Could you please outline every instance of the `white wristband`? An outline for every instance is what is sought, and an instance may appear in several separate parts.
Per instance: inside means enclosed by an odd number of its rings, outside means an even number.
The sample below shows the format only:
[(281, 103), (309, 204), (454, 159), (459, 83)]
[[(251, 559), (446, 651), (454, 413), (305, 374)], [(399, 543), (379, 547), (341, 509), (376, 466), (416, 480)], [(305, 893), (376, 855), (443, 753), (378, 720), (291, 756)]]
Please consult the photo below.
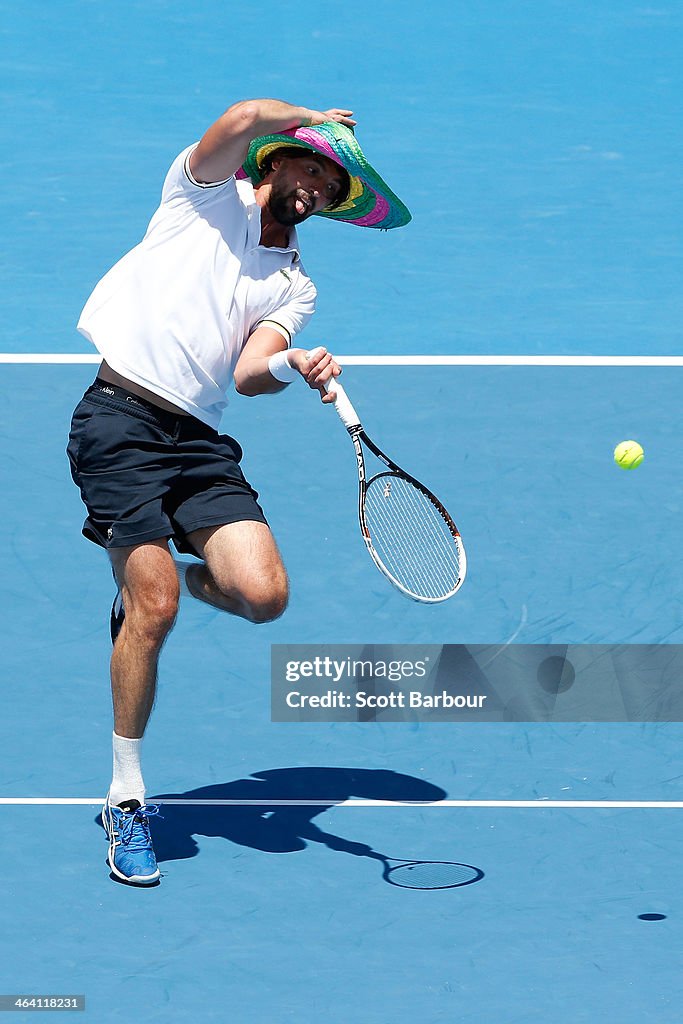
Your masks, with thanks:
[(288, 358), (289, 350), (283, 350), (271, 355), (268, 362), (268, 370), (273, 377), (280, 382), (285, 383), (290, 383), (295, 380), (299, 374), (298, 370), (294, 369), (291, 365)]

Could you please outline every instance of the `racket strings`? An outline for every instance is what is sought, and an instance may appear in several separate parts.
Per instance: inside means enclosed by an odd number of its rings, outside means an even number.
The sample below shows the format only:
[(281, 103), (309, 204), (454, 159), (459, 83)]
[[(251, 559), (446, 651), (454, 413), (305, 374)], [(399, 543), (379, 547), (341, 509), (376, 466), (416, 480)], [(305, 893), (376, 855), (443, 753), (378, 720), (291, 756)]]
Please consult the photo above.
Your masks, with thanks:
[[(404, 495), (414, 517), (414, 522), (424, 528), (423, 542), (432, 546), (433, 550), (444, 558), (436, 563), (443, 571), (440, 579), (445, 582), (449, 577), (446, 569), (449, 558), (454, 550), (452, 543), (452, 535), (441, 513), (425, 495), (411, 484), (406, 484)], [(414, 554), (414, 561), (420, 566), (417, 550)], [(457, 565), (459, 571), (459, 559)]]
[[(407, 508), (413, 524), (403, 522), (401, 509), (396, 507), (396, 503), (384, 499), (376, 506), (377, 524), (381, 522), (384, 532), (380, 535), (379, 527), (374, 530), (375, 546), (390, 570), (408, 588), (433, 597), (450, 587), (438, 556), (430, 565), (425, 558), (425, 544), (434, 545), (438, 555), (441, 540), (433, 531), (429, 522), (425, 523), (420, 520), (420, 509)], [(411, 535), (407, 538), (401, 536), (408, 527)], [(393, 547), (402, 543), (402, 547)]]
[(403, 493), (397, 494), (394, 485), (389, 492), (385, 483), (381, 493), (376, 488), (366, 508), (366, 519), (374, 549), (391, 574), (410, 591), (433, 599), (449, 592), (456, 584), (459, 577), (459, 563), (451, 535), (441, 516), (429, 500), (410, 484), (405, 485)]
[(392, 578), (403, 588), (413, 595), (426, 599), (436, 600), (446, 597), (457, 588), (462, 573), (459, 546), (444, 516), (424, 492), (403, 477), (392, 473), (385, 473), (373, 478), (367, 487), (364, 504), (365, 520), (374, 552)]

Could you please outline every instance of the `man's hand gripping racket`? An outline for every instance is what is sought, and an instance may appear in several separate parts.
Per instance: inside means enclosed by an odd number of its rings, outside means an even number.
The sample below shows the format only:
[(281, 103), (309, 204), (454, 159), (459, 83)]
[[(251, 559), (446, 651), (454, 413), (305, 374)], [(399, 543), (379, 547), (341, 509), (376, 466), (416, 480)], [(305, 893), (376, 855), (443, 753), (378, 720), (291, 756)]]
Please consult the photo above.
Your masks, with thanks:
[[(338, 378), (331, 378), (325, 385), (326, 391), (336, 393), (335, 408), (350, 436), (355, 450), (359, 480), (359, 524), (368, 552), (378, 568), (400, 591), (416, 601), (427, 603), (438, 603), (452, 597), (460, 588), (466, 576), (466, 555), (458, 529), (444, 506), (425, 486), (394, 463), (367, 435), (356, 412)], [(364, 448), (381, 461), (386, 468), (367, 479)]]

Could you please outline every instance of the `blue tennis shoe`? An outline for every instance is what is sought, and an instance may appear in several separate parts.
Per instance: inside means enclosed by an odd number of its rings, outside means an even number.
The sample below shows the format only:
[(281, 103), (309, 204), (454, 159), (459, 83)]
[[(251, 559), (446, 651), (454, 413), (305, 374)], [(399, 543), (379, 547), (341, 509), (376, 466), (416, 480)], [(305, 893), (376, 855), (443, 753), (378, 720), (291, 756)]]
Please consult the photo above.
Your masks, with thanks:
[(136, 800), (131, 800), (122, 806), (112, 805), (107, 797), (102, 813), (102, 822), (109, 841), (107, 861), (112, 872), (118, 880), (134, 885), (141, 886), (156, 884), (160, 877), (152, 842), (148, 818), (159, 813), (158, 805), (142, 805)]

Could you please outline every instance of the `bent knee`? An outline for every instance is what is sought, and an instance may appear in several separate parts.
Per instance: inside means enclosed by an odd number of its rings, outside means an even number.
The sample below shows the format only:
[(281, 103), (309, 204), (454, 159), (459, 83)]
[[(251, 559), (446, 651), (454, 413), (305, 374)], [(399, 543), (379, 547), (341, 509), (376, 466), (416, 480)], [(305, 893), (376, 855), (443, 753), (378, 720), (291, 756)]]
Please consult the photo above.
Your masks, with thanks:
[(134, 599), (130, 597), (126, 603), (124, 594), (125, 620), (127, 629), (143, 640), (153, 645), (163, 642), (175, 623), (178, 610), (178, 592), (170, 588), (157, 589), (141, 594), (136, 594)]
[(255, 623), (263, 623), (275, 620), (282, 615), (288, 605), (288, 587), (286, 581), (278, 581), (277, 585), (255, 590), (244, 596), (249, 611), (248, 618)]

